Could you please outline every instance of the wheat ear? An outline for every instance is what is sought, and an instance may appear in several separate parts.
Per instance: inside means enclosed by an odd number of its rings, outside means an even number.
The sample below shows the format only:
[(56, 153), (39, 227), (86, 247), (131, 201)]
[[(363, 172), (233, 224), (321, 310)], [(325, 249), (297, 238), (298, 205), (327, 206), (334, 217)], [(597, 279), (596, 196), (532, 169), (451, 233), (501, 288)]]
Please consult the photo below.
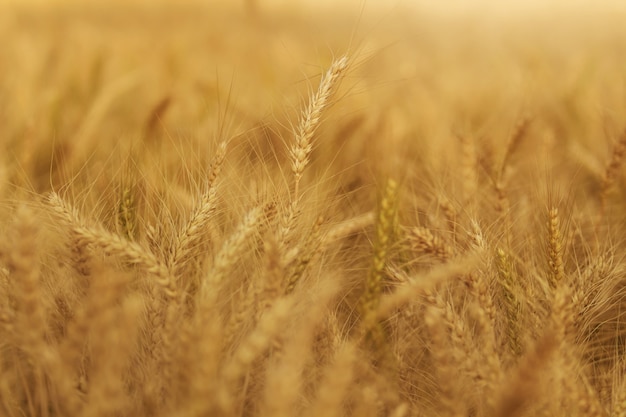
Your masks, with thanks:
[(126, 372), (131, 363), (131, 357), (134, 351), (135, 343), (138, 330), (139, 317), (143, 306), (138, 296), (120, 301), (120, 296), (127, 285), (127, 281), (123, 275), (114, 273), (105, 273), (99, 275), (94, 283), (84, 319), (91, 330), (89, 337), (89, 346), (90, 364), (88, 370), (89, 383), (86, 404), (80, 415), (87, 417), (120, 414), (128, 405), (129, 398), (124, 386)]
[(261, 318), (254, 329), (242, 342), (222, 369), (222, 379), (223, 383), (219, 384), (220, 397), (222, 404), (220, 404), (223, 409), (231, 412), (236, 405), (233, 401), (236, 396), (234, 394), (241, 379), (246, 375), (254, 361), (270, 348), (282, 332), (286, 323), (293, 312), (292, 310), (295, 304), (295, 299), (292, 297), (282, 297), (277, 300), (265, 313)]
[(185, 267), (189, 260), (193, 258), (195, 252), (200, 244), (204, 233), (206, 232), (208, 223), (212, 218), (215, 210), (216, 196), (216, 187), (210, 187), (201, 197), (198, 205), (184, 226), (178, 233), (177, 238), (174, 239), (168, 263), (173, 276), (179, 279), (184, 275)]
[[(13, 327), (16, 346), (19, 349), (13, 359), (17, 364), (19, 371), (24, 379), (29, 381), (28, 385), (21, 386), (22, 392), (28, 404), (22, 411), (39, 415), (43, 414), (45, 409), (50, 407), (47, 391), (45, 369), (48, 365), (47, 360), (52, 355), (46, 341), (46, 314), (43, 303), (44, 293), (40, 281), (40, 268), (37, 247), (39, 229), (33, 212), (25, 207), (19, 207), (16, 214), (15, 231), (16, 235), (13, 240), (13, 246), (9, 252), (7, 262), (9, 277), (13, 282), (15, 313)], [(19, 350), (25, 353), (25, 358), (20, 358)]]
[(612, 152), (611, 159), (602, 178), (600, 200), (601, 198), (601, 213), (603, 214), (606, 208), (606, 200), (611, 189), (617, 178), (625, 156), (626, 154), (626, 129), (615, 144)]
[(480, 260), (474, 253), (465, 257), (460, 257), (456, 262), (438, 265), (426, 273), (409, 278), (407, 283), (402, 285), (394, 292), (381, 298), (380, 304), (376, 312), (377, 319), (381, 320), (385, 318), (395, 310), (403, 307), (417, 298), (426, 294), (439, 284), (458, 276), (469, 273), (468, 271), (475, 269)]
[(326, 249), (334, 243), (342, 239), (362, 231), (373, 224), (375, 220), (375, 213), (372, 211), (368, 211), (333, 226), (322, 238), (322, 249)]
[(204, 234), (208, 228), (209, 223), (213, 216), (216, 206), (217, 192), (216, 181), (221, 171), (226, 154), (228, 143), (226, 140), (219, 144), (212, 162), (207, 181), (207, 189), (202, 195), (197, 205), (188, 220), (178, 232), (176, 239), (173, 240), (173, 245), (168, 263), (173, 275), (179, 279), (184, 273), (186, 263), (196, 255), (195, 252), (198, 248)]
[(549, 210), (549, 218), (547, 223), (548, 231), (548, 255), (549, 277), (549, 283), (552, 289), (555, 289), (561, 281), (563, 281), (565, 274), (563, 260), (563, 249), (560, 226), (560, 218), (558, 209), (554, 207)]
[(273, 209), (272, 203), (267, 205), (254, 207), (244, 217), (242, 221), (231, 235), (222, 245), (215, 259), (214, 265), (207, 275), (208, 279), (203, 281), (201, 289), (201, 294), (205, 302), (212, 305), (216, 299), (217, 295), (217, 287), (221, 284), (228, 273), (236, 264), (240, 255), (244, 249), (246, 242), (258, 232), (258, 228), (263, 222), (264, 215)]
[(518, 149), (523, 139), (528, 131), (530, 125), (531, 119), (527, 117), (524, 117), (516, 124), (511, 135), (506, 147), (499, 170), (498, 177), (501, 181), (504, 177), (506, 168), (509, 166), (510, 160), (512, 156)]
[(299, 201), (299, 183), (305, 169), (309, 162), (310, 154), (312, 150), (312, 139), (320, 123), (320, 119), (322, 112), (327, 106), (330, 98), (333, 92), (334, 87), (340, 79), (347, 67), (348, 62), (348, 58), (345, 56), (333, 62), (331, 66), (322, 78), (317, 92), (312, 96), (306, 109), (302, 113), (298, 127), (295, 133), (295, 142), (290, 151), (292, 162), (292, 170), (294, 174), (294, 183), (293, 202)]
[(520, 336), (521, 328), (520, 318), (521, 320), (521, 304), (518, 298), (518, 285), (513, 274), (513, 270), (510, 258), (506, 252), (499, 247), (496, 252), (496, 263), (499, 281), (507, 323), (506, 328), (507, 342), (511, 351), (516, 357), (522, 354), (523, 348)]
[(539, 394), (542, 380), (541, 376), (558, 345), (556, 338), (549, 333), (540, 340), (539, 340), (534, 349), (528, 354), (522, 357), (521, 362), (512, 373), (507, 384), (504, 385), (496, 400), (496, 407), (494, 415), (498, 417), (511, 417), (520, 415), (524, 412), (528, 405), (534, 401)]
[(130, 158), (125, 169), (124, 177), (120, 184), (120, 194), (117, 206), (117, 223), (122, 234), (129, 240), (135, 240), (138, 232), (137, 215), (138, 208), (137, 204), (138, 186), (135, 167), (133, 166), (134, 161)]
[(407, 237), (413, 250), (419, 253), (423, 253), (431, 255), (437, 258), (442, 262), (445, 262), (453, 256), (454, 251), (443, 239), (438, 236), (436, 236), (428, 229), (424, 227), (414, 227), (409, 230)]
[(379, 205), (375, 229), (375, 234), (373, 260), (365, 285), (365, 290), (361, 297), (359, 306), (361, 311), (364, 334), (367, 342), (371, 344), (372, 349), (379, 355), (385, 355), (389, 353), (384, 347), (386, 337), (383, 325), (376, 319), (376, 313), (379, 306), (383, 287), (383, 280), (390, 250), (396, 232), (398, 189), (398, 183), (389, 178)]
[(373, 312), (378, 306), (382, 289), (382, 283), (385, 267), (392, 242), (395, 226), (397, 210), (397, 199), (398, 183), (390, 178), (387, 182), (383, 196), (380, 202), (375, 228), (374, 255), (371, 269), (366, 282), (366, 289), (361, 299), (362, 311), (365, 313)]
[(445, 315), (445, 302), (439, 294), (431, 293), (428, 297), (431, 305), (427, 306), (424, 315), (424, 323), (430, 335), (430, 344), (429, 348), (431, 357), (436, 367), (437, 381), (439, 389), (439, 405), (446, 415), (459, 416), (463, 414), (464, 404), (463, 392), (458, 377), (458, 357), (461, 353), (457, 347), (451, 347), (448, 328)]
[(45, 312), (42, 305), (42, 294), (39, 279), (39, 263), (37, 258), (36, 243), (38, 228), (32, 211), (22, 207), (16, 213), (16, 235), (12, 249), (9, 253), (7, 264), (10, 276), (15, 286), (16, 322), (16, 328), (22, 328), (23, 332), (19, 332), (20, 338), (20, 347), (35, 356), (39, 356), (44, 348), (46, 327), (45, 320)]
[(338, 350), (332, 364), (330, 364), (323, 377), (318, 390), (316, 399), (306, 416), (311, 417), (315, 416), (338, 417), (342, 415), (342, 407), (345, 397), (354, 378), (354, 366), (357, 359), (357, 351), (356, 346), (349, 342), (345, 342)]
[(463, 196), (463, 200), (466, 204), (470, 202), (474, 196), (478, 185), (477, 162), (477, 153), (475, 139), (463, 135), (459, 136), (460, 142), (460, 171), (462, 183)]
[(253, 282), (255, 294), (255, 305), (256, 319), (258, 320), (264, 312), (271, 307), (273, 303), (284, 291), (284, 274), (285, 266), (282, 262), (282, 256), (280, 251), (280, 247), (276, 239), (272, 234), (268, 233), (264, 241), (264, 253), (263, 270), (259, 278)]
[(287, 281), (285, 287), (285, 294), (290, 294), (295, 288), (300, 279), (313, 258), (319, 253), (320, 245), (320, 229), (325, 219), (320, 215), (304, 243), (302, 245), (302, 249), (299, 253), (291, 272), (287, 278)]
[(101, 227), (86, 226), (74, 208), (60, 198), (56, 193), (52, 192), (48, 197), (47, 202), (57, 216), (71, 231), (78, 240), (77, 244), (83, 247), (90, 245), (97, 247), (108, 255), (117, 256), (129, 263), (139, 267), (149, 274), (153, 276), (167, 298), (171, 300), (177, 299), (179, 293), (166, 267), (149, 251), (137, 243), (128, 240)]

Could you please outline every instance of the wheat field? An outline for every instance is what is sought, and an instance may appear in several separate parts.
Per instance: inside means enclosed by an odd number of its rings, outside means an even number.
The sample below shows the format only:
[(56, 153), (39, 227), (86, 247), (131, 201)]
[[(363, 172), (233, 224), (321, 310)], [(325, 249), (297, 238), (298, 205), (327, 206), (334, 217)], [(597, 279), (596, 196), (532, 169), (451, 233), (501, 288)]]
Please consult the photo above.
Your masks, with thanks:
[(262, 2), (3, 2), (0, 6), (0, 416), (336, 417), (345, 416), (626, 416), (626, 215), (626, 15), (622, 8), (519, 10), (380, 8), (365, 2), (336, 9), (275, 6)]

